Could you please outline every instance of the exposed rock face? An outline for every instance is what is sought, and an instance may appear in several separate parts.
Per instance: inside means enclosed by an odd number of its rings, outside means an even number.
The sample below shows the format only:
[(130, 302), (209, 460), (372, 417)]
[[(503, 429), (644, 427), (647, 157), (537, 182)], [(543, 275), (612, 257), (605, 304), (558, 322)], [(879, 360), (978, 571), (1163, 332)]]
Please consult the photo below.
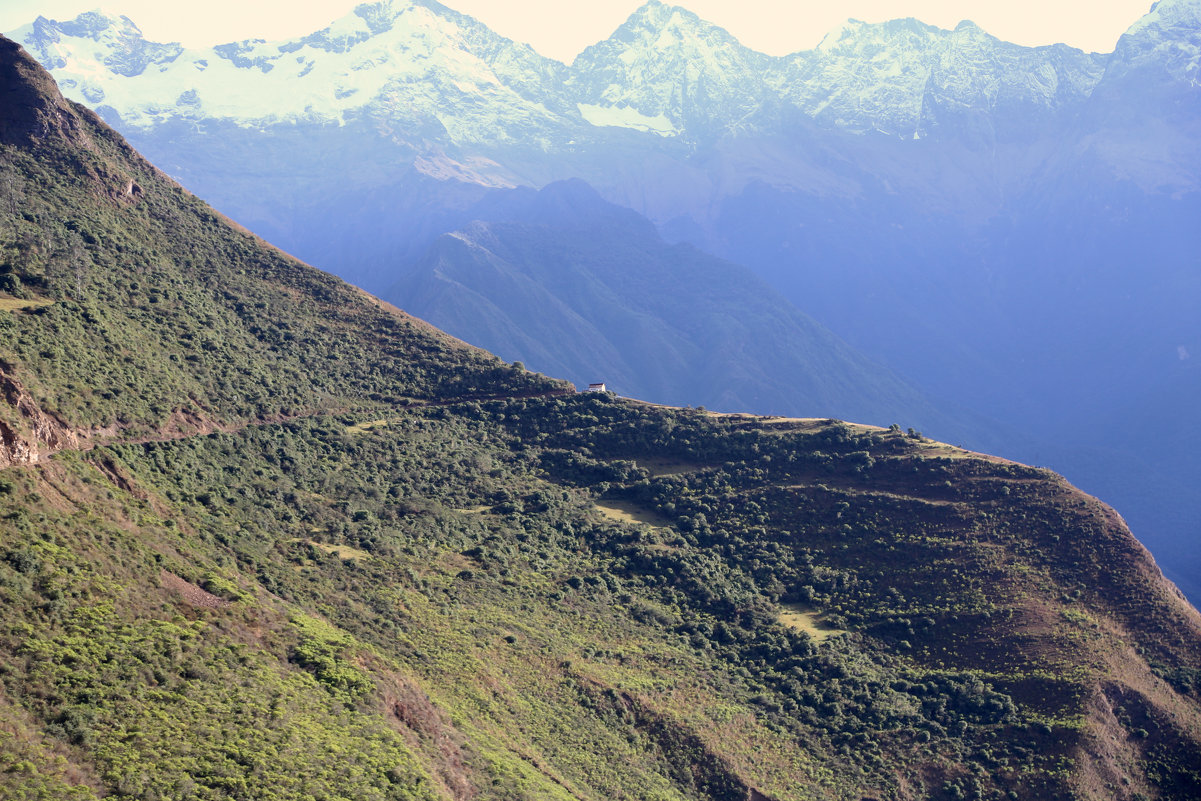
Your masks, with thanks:
[(0, 467), (21, 464), (36, 464), (44, 451), (55, 451), (65, 448), (78, 447), (80, 441), (78, 435), (62, 422), (39, 407), (24, 387), (10, 375), (8, 366), (0, 362), (0, 394), (17, 420), (12, 422), (0, 419)]
[(0, 144), (20, 145), (58, 133), (77, 140), (81, 136), (74, 118), (68, 111), (65, 100), (53, 80), (20, 45), (7, 39), (0, 38)]

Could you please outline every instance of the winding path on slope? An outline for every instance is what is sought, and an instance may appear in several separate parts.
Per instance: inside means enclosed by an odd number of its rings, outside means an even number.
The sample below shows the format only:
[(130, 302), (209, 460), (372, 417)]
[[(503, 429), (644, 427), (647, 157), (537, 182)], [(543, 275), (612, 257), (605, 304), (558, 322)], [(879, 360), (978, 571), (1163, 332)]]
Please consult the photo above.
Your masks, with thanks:
[(293, 413), (264, 416), (234, 423), (228, 423), (205, 417), (191, 410), (175, 409), (156, 433), (143, 436), (121, 438), (121, 429), (115, 425), (89, 430), (74, 429), (58, 417), (41, 409), (25, 389), (0, 366), (0, 396), (29, 424), (34, 436), (33, 441), (0, 419), (0, 468), (36, 466), (44, 459), (64, 451), (89, 451), (99, 447), (121, 444), (142, 444), (173, 441), (220, 432), (230, 434), (255, 426), (277, 425), (295, 420), (315, 417), (386, 410), (398, 413), (433, 407), (447, 407), (465, 403), (559, 397), (574, 394), (574, 389), (553, 389), (542, 392), (481, 394), (440, 399), (414, 400), (390, 406), (321, 406), (304, 409)]

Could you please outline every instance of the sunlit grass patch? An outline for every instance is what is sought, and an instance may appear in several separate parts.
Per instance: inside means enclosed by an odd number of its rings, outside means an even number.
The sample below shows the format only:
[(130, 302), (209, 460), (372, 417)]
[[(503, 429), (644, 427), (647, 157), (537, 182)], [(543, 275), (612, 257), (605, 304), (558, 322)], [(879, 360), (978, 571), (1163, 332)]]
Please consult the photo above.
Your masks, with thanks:
[(605, 516), (616, 521), (626, 523), (640, 523), (655, 527), (666, 527), (671, 523), (663, 516), (632, 503), (620, 500), (610, 499), (602, 503), (598, 502), (594, 505)]
[(0, 296), (0, 311), (11, 311), (48, 306), (54, 304), (56, 301), (48, 299), (23, 299)]
[(298, 542), (302, 542), (326, 553), (334, 555), (342, 559), (357, 561), (365, 560), (372, 556), (368, 552), (345, 545), (335, 545), (318, 542), (310, 539), (298, 540)]
[(846, 632), (825, 625), (818, 614), (798, 605), (784, 605), (778, 618), (782, 624), (794, 630), (804, 633), (816, 641), (821, 642), (831, 637)]
[(383, 419), (368, 421), (349, 426), (345, 430), (346, 434), (355, 435), (366, 433), (375, 429), (390, 425), (390, 421)]

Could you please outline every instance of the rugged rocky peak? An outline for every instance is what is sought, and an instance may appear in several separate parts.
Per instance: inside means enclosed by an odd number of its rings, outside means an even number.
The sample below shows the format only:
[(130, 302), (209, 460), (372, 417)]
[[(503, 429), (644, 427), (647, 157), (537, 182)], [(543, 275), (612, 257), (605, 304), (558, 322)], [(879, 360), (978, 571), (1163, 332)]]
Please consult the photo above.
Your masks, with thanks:
[(584, 50), (572, 65), (571, 86), (586, 118), (595, 124), (642, 128), (665, 134), (682, 134), (689, 138), (704, 138), (738, 130), (763, 113), (775, 99), (761, 77), (771, 58), (745, 47), (726, 31), (703, 20), (686, 9), (651, 1), (636, 11), (610, 38)]
[(573, 64), (574, 71), (578, 73), (605, 66), (609, 60), (618, 59), (624, 64), (629, 75), (636, 76), (639, 66), (654, 66), (677, 61), (680, 54), (696, 59), (695, 69), (700, 73), (743, 68), (748, 64), (767, 58), (747, 48), (725, 30), (704, 20), (685, 8), (668, 5), (653, 0), (637, 10), (608, 39), (584, 50)]
[(415, 0), (382, 0), (360, 5), (325, 28), (301, 39), (281, 44), (281, 52), (290, 52), (302, 45), (332, 53), (345, 53), (374, 38), (376, 45), (399, 47), (406, 49), (422, 49), (447, 48), (453, 50), (475, 51), (488, 40), (504, 40), (471, 18), (447, 8), (438, 3)]
[(1089, 142), (1089, 156), (1109, 165), (1113, 173), (1132, 180), (1151, 194), (1182, 196), (1195, 194), (1201, 187), (1201, 0), (1162, 0), (1126, 31), (1107, 60), (1104, 75), (1082, 111), (1081, 120), (1095, 131)]
[(666, 32), (687, 35), (710, 29), (717, 31), (722, 30), (704, 21), (688, 9), (655, 0), (651, 0), (634, 11), (624, 24), (617, 31), (615, 38), (633, 37), (643, 34), (657, 35)]
[(940, 29), (913, 18), (900, 18), (882, 23), (869, 23), (854, 19), (849, 19), (826, 34), (816, 48), (816, 52), (829, 57), (860, 57), (889, 48), (907, 50), (930, 47), (939, 37)]
[(1133, 24), (1119, 40), (1110, 62), (1106, 78), (1119, 77), (1133, 71), (1149, 70), (1150, 74), (1162, 76), (1165, 71), (1175, 83), (1192, 86), (1194, 90), (1201, 85), (1201, 0), (1161, 0), (1154, 4), (1149, 12)]
[(169, 64), (184, 51), (178, 43), (161, 44), (147, 41), (135, 23), (127, 17), (100, 11), (88, 11), (69, 21), (53, 21), (40, 16), (30, 25), (16, 32), (17, 36), (43, 64), (52, 70), (70, 64), (88, 63), (95, 67), (126, 77), (141, 75), (151, 65)]
[(50, 42), (58, 41), (64, 37), (87, 39), (96, 42), (110, 43), (119, 40), (134, 40), (144, 38), (139, 28), (127, 17), (100, 10), (95, 10), (82, 13), (72, 20), (62, 21), (52, 20), (40, 15), (30, 26), (39, 40)]
[(0, 36), (0, 143), (19, 146), (57, 135), (78, 141), (83, 136), (74, 117), (50, 75), (19, 44)]
[(1037, 120), (1087, 97), (1100, 78), (1103, 58), (1064, 46), (1028, 48), (1000, 41), (967, 19), (949, 31), (909, 18), (874, 24), (851, 19), (828, 34), (814, 51), (797, 53), (782, 60), (771, 80), (790, 101), (827, 126), (863, 131), (878, 131), (904, 137), (922, 137), (951, 124), (957, 131), (964, 115), (992, 115), (998, 112)]
[(1146, 31), (1158, 31), (1163, 35), (1174, 36), (1194, 30), (1201, 22), (1201, 0), (1161, 0), (1153, 4), (1149, 12), (1133, 24), (1126, 35), (1136, 35)]
[(330, 30), (340, 23), (352, 22), (356, 19), (362, 20), (370, 34), (375, 35), (382, 34), (393, 29), (400, 18), (406, 13), (413, 12), (417, 5), (411, 0), (382, 0), (374, 3), (365, 3), (355, 8), (351, 14), (344, 17), (326, 30)]

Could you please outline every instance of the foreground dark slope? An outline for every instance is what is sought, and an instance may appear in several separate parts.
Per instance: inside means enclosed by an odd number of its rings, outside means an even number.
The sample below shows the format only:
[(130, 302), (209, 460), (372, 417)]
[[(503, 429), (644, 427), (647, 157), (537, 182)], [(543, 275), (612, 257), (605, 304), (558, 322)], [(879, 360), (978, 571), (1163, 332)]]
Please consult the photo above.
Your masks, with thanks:
[(0, 45), (0, 136), (5, 167), (3, 336), (5, 469), (0, 481), (0, 797), (49, 799), (750, 798), (1196, 798), (1201, 792), (1201, 623), (1112, 511), (1051, 474), (891, 432), (836, 423), (710, 415), (561, 392), (561, 385), (502, 365), (239, 233), (146, 165), (88, 113), (62, 102), (49, 79), (15, 46)]

